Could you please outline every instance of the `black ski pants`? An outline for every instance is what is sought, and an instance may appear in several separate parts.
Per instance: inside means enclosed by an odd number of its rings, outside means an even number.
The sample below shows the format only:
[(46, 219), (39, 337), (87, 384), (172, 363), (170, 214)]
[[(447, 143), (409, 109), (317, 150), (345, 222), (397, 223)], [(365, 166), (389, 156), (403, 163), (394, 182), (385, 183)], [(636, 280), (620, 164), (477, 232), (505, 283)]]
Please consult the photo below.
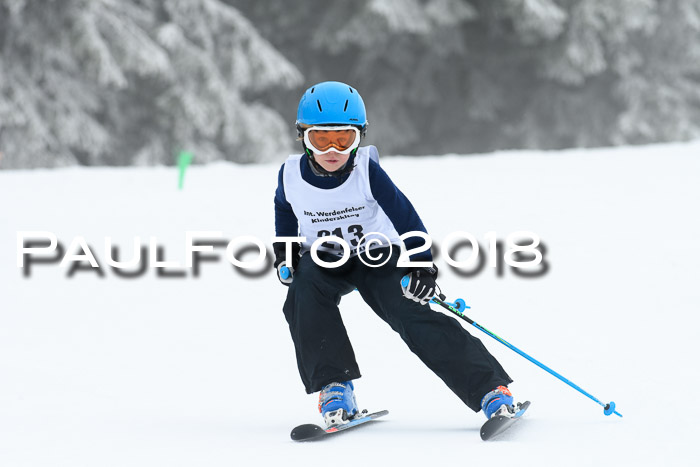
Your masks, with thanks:
[(507, 385), (512, 381), (505, 371), (479, 340), (471, 335), (453, 318), (403, 297), (400, 282), (407, 270), (396, 266), (399, 254), (396, 250), (386, 265), (374, 268), (365, 265), (355, 256), (344, 265), (335, 269), (324, 268), (316, 264), (308, 253), (302, 256), (293, 277), (283, 309), (294, 342), (299, 372), (307, 393), (317, 392), (329, 383), (358, 379), (361, 374), (338, 307), (341, 297), (357, 288), (362, 297), (375, 313), (398, 333), (411, 350), (470, 408), (479, 412), (481, 399), (486, 393), (500, 385)]

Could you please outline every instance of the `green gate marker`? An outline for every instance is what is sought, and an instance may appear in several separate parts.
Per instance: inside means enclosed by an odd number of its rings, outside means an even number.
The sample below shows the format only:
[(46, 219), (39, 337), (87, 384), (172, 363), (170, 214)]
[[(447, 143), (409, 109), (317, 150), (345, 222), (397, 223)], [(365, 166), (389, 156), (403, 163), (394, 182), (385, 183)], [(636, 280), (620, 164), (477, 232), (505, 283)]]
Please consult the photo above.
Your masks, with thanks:
[(181, 151), (178, 156), (179, 176), (179, 180), (178, 187), (181, 191), (183, 189), (185, 172), (187, 168), (191, 163), (193, 158), (193, 154), (187, 151)]

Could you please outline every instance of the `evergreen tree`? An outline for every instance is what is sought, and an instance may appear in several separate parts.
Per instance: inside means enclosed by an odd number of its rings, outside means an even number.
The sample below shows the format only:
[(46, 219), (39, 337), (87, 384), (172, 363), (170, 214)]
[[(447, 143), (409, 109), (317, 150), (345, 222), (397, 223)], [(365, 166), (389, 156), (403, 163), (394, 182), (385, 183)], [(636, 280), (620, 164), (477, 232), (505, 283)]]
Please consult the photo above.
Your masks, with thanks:
[(179, 149), (193, 150), (199, 161), (222, 159), (245, 162), (273, 157), (290, 140), (287, 125), (276, 111), (259, 103), (257, 98), (270, 86), (295, 86), (302, 80), (299, 71), (258, 34), (254, 26), (236, 9), (217, 0), (72, 0), (54, 1), (4, 0), (0, 5), (0, 149), (4, 153), (3, 168), (91, 164), (170, 163)]
[(659, 1), (654, 2), (656, 17), (654, 21), (638, 20), (644, 24), (636, 38), (634, 53), (620, 58), (615, 65), (624, 78), (615, 84), (615, 94), (624, 105), (623, 111), (618, 115), (617, 126), (619, 133), (611, 143), (619, 144), (631, 142), (640, 143), (686, 140), (700, 138), (700, 3), (696, 0)]

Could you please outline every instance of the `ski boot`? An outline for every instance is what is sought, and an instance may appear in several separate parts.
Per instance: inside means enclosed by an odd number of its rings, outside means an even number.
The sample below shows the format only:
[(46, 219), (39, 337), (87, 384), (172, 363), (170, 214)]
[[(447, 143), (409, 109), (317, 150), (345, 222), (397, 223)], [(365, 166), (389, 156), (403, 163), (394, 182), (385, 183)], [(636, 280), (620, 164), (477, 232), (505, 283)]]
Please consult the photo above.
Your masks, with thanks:
[(332, 383), (323, 387), (319, 395), (319, 411), (323, 417), (328, 429), (329, 427), (347, 424), (358, 412), (355, 396), (353, 391), (354, 387), (352, 381), (341, 383)]
[(497, 388), (489, 392), (482, 398), (481, 407), (488, 420), (489, 419), (497, 415), (502, 415), (512, 417), (515, 412), (515, 408), (513, 406), (513, 398), (509, 389), (505, 386), (498, 386)]

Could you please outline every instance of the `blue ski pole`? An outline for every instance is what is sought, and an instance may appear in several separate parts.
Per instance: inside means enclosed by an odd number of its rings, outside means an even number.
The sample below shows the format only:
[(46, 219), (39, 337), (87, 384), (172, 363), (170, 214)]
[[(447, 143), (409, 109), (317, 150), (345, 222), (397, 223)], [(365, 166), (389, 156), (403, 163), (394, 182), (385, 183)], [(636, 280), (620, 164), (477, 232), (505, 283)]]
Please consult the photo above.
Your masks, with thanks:
[[(557, 372), (548, 367), (516, 347), (494, 333), (485, 328), (468, 317), (459, 309), (451, 304), (444, 301), (444, 297), (442, 294), (440, 298), (435, 297), (430, 301), (439, 305), (448, 310), (475, 327), (517, 353), (573, 388), (597, 403), (604, 408), (604, 414), (607, 416), (614, 414), (623, 417), (620, 413), (616, 411), (616, 404), (612, 401), (606, 404), (601, 401), (586, 391)], [(401, 281), (401, 285), (404, 289), (409, 285), (409, 276), (404, 276)], [(455, 303), (464, 302), (459, 298)]]

